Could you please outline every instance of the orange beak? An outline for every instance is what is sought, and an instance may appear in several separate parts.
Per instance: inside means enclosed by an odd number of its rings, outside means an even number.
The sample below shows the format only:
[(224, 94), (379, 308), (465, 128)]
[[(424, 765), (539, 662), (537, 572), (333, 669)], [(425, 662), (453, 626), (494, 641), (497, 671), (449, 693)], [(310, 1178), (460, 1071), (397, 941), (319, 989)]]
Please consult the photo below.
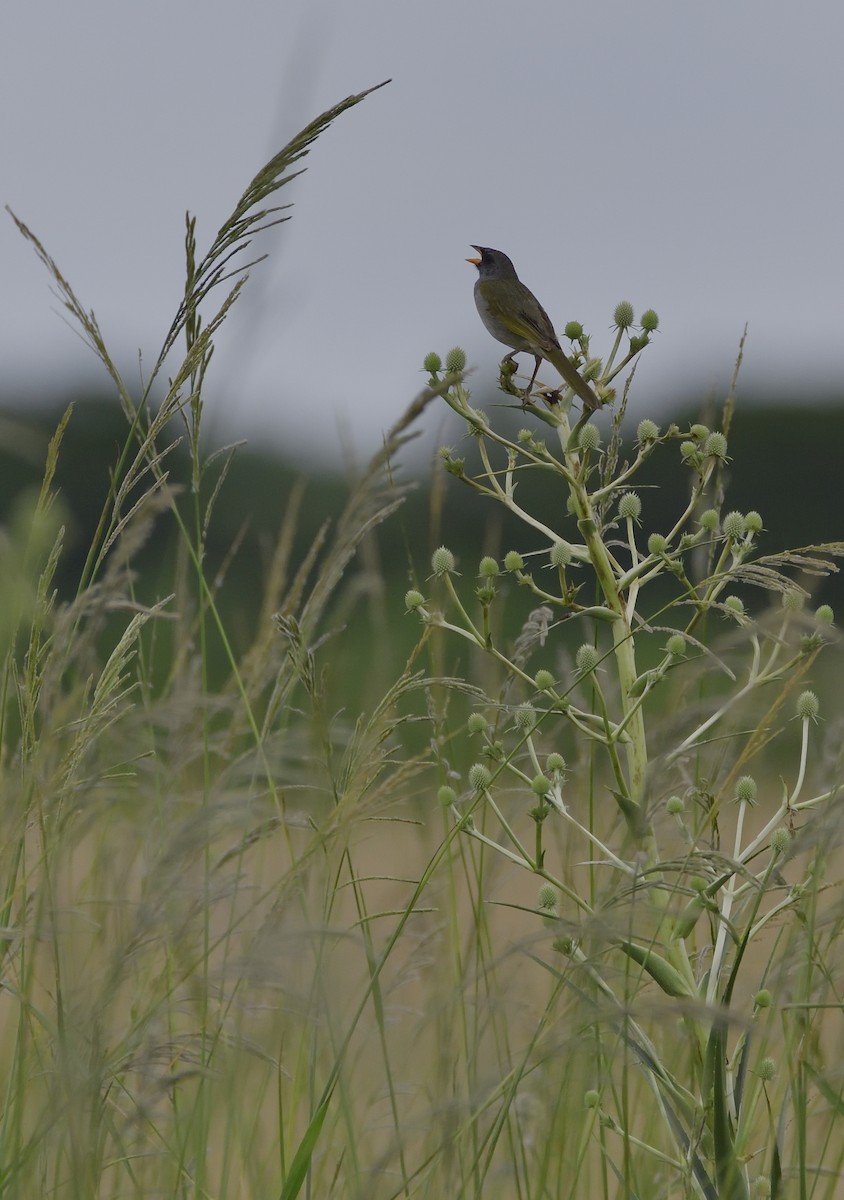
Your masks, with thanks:
[(466, 261), (476, 266), (480, 266), (481, 262), (481, 258), (467, 258)]

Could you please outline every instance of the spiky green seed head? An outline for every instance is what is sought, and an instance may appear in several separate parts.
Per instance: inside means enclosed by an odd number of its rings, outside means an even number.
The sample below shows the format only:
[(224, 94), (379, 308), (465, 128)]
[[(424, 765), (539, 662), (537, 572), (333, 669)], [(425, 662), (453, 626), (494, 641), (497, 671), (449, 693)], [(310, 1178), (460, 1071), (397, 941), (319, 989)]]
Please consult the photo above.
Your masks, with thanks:
[(754, 1006), (759, 1009), (766, 1009), (771, 1006), (773, 999), (772, 993), (767, 989), (760, 989), (754, 997)]
[(629, 328), (634, 322), (635, 316), (632, 304), (628, 301), (622, 301), (617, 304), (615, 308), (613, 317), (614, 325), (619, 329), (623, 330)]
[(431, 352), (426, 355), (423, 363), (425, 371), (432, 375), (438, 373), (442, 367), (442, 361), (439, 355), (435, 352)]
[(757, 1072), (760, 1079), (765, 1082), (770, 1081), (774, 1078), (777, 1072), (777, 1062), (771, 1057), (766, 1056), (759, 1061)]
[(708, 532), (713, 533), (717, 532), (719, 525), (719, 513), (714, 509), (707, 509), (700, 515), (699, 522), (700, 526)]
[(596, 451), (601, 443), (600, 432), (595, 425), (590, 423), (583, 426), (580, 431), (578, 440), (580, 449), (586, 451)]
[(724, 517), (722, 525), (724, 535), (732, 540), (736, 540), (742, 537), (744, 533), (744, 515), (737, 511), (732, 511)]
[(467, 719), (467, 730), (470, 735), (476, 735), (485, 732), (488, 726), (488, 723), (485, 716), (479, 712), (472, 712)]
[(575, 660), (578, 671), (585, 675), (590, 673), (595, 670), (600, 659), (600, 655), (596, 647), (589, 643), (584, 643), (577, 649)]
[(527, 443), (531, 441), (533, 437), (533, 434), (531, 430), (522, 428), (517, 432), (517, 441), (520, 443)]
[(447, 785), (443, 785), (438, 789), (437, 800), (441, 807), (446, 808), (456, 803), (456, 793), (453, 788)]
[(562, 755), (556, 752), (554, 752), (548, 755), (546, 762), (546, 768), (550, 774), (561, 774), (565, 772), (566, 768), (566, 762)]
[(721, 432), (713, 432), (707, 437), (704, 443), (703, 452), (708, 457), (713, 457), (723, 461), (727, 456), (727, 439)]
[(665, 553), (668, 545), (667, 539), (662, 534), (654, 533), (648, 537), (648, 550), (651, 555), (659, 556)]
[(629, 519), (633, 520), (637, 520), (641, 513), (642, 507), (642, 503), (640, 498), (636, 492), (628, 492), (620, 498), (618, 509), (619, 517), (625, 520)]
[(539, 889), (537, 897), (537, 906), (540, 911), (551, 913), (555, 912), (557, 903), (557, 893), (553, 886), (547, 883), (542, 885)]
[(679, 633), (670, 636), (666, 644), (666, 649), (669, 654), (675, 657), (681, 657), (685, 655), (686, 647), (686, 639)]
[(514, 550), (510, 550), (505, 556), (504, 561), (505, 570), (511, 573), (519, 572), (524, 569), (524, 560), (520, 553)]
[(797, 714), (800, 719), (805, 721), (817, 719), (819, 711), (819, 701), (817, 696), (812, 690), (807, 690), (802, 692), (797, 701)]
[(584, 1096), (584, 1104), (587, 1109), (596, 1109), (600, 1104), (600, 1096), (598, 1092), (594, 1090), (588, 1090)]
[(654, 441), (659, 435), (659, 427), (652, 419), (643, 419), (637, 427), (637, 439), (640, 444)]
[(466, 368), (466, 356), (465, 352), (461, 347), (457, 346), (448, 351), (446, 357), (446, 371), (450, 373), (460, 373)]
[(470, 767), (468, 775), (469, 784), (472, 790), (477, 793), (484, 791), (489, 786), (491, 779), (491, 773), (484, 763), (475, 763)]
[(682, 458), (687, 461), (697, 455), (698, 451), (698, 447), (696, 443), (692, 441), (683, 441), (680, 446), (680, 450)]
[(698, 441), (704, 441), (709, 435), (710, 431), (705, 425), (697, 423), (691, 426), (690, 431), (691, 436)]
[(407, 611), (415, 611), (422, 607), (426, 600), (420, 591), (414, 589), (410, 589), (404, 594), (405, 606)]
[(431, 560), (432, 570), (435, 575), (440, 577), (448, 574), (454, 571), (455, 567), (455, 559), (451, 550), (444, 546), (440, 546), (433, 554)]
[(659, 324), (659, 319), (657, 313), (652, 309), (647, 309), (642, 315), (640, 321), (641, 328), (647, 333), (652, 333), (657, 331)]
[(705, 878), (698, 876), (692, 876), (689, 881), (689, 885), (692, 890), (699, 893), (702, 893), (706, 891), (708, 886), (708, 882)]
[(669, 797), (666, 803), (666, 809), (669, 814), (675, 816), (681, 815), (684, 811), (685, 806), (683, 800), (680, 796), (674, 795)]
[(490, 556), (484, 556), (480, 561), (478, 573), (479, 577), (488, 579), (496, 577), (500, 571), (496, 559)]
[(453, 457), (449, 457), (444, 463), (446, 471), (459, 479), (465, 477), (465, 459)]
[(517, 707), (514, 713), (514, 721), (517, 728), (524, 732), (529, 732), (534, 728), (536, 719), (535, 709), (528, 703), (523, 703)]
[(552, 787), (551, 781), (544, 774), (538, 774), (531, 780), (531, 789), (535, 795), (542, 797), (546, 795), (551, 791)]
[(781, 600), (782, 607), (788, 612), (799, 612), (803, 609), (805, 602), (805, 594), (795, 586), (782, 593)]
[(601, 375), (603, 368), (602, 360), (599, 358), (590, 358), (583, 367), (582, 372), (585, 379), (592, 382), (596, 381)]
[(571, 562), (573, 555), (572, 546), (564, 540), (559, 540), (552, 545), (550, 552), (550, 561), (552, 566), (558, 569), (566, 567)]
[(789, 830), (785, 827), (780, 827), (773, 832), (771, 839), (771, 847), (773, 851), (778, 857), (782, 857), (788, 850), (792, 840), (792, 836)]
[(763, 529), (763, 524), (761, 516), (759, 512), (755, 510), (751, 510), (745, 514), (745, 527), (747, 532), (754, 535), (760, 533)]
[(815, 618), (819, 624), (830, 626), (834, 623), (834, 613), (832, 607), (827, 604), (819, 606), (815, 613)]
[(554, 684), (554, 677), (547, 669), (539, 669), (534, 678), (535, 685), (538, 691), (544, 692), (552, 688)]
[(731, 595), (724, 599), (724, 607), (737, 616), (745, 616), (745, 607), (743, 602), (739, 596)]
[(569, 321), (564, 328), (564, 334), (566, 338), (572, 341), (577, 341), (583, 337), (584, 329), (581, 323), (577, 321)]
[(734, 797), (737, 802), (753, 805), (756, 801), (757, 793), (757, 784), (753, 777), (749, 775), (745, 775), (736, 780)]

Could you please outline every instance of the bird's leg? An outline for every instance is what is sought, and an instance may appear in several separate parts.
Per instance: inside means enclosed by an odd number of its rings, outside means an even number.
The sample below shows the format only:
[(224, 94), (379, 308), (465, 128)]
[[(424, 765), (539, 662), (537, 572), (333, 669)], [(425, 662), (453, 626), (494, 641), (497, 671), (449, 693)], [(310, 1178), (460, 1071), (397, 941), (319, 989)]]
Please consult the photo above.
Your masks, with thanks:
[(525, 401), (529, 398), (542, 360), (541, 356), (535, 356), (535, 364), (533, 373), (524, 394)]

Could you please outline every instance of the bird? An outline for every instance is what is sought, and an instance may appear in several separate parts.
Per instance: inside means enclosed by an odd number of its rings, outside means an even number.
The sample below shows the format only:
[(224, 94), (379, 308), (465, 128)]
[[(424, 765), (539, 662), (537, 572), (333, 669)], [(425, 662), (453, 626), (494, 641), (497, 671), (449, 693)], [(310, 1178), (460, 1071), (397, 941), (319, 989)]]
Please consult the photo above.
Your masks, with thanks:
[(487, 247), (472, 245), (481, 257), (465, 260), (478, 268), (478, 276), (473, 290), (478, 312), (485, 327), (496, 340), (510, 347), (512, 352), (504, 358), (513, 362), (515, 353), (526, 352), (534, 356), (536, 365), (524, 397), (530, 394), (542, 359), (549, 361), (591, 412), (600, 407), (601, 401), (581, 375), (560, 345), (551, 320), (535, 296), (519, 278), (511, 259), (501, 251)]

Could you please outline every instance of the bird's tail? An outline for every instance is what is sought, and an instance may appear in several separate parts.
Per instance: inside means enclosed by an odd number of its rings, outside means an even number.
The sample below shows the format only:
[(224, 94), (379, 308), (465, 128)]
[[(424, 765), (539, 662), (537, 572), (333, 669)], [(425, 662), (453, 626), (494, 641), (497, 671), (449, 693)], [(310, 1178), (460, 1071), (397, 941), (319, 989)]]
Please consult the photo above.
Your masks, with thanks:
[(583, 402), (590, 411), (595, 411), (601, 407), (603, 402), (599, 398), (588, 383), (582, 377), (574, 365), (562, 349), (558, 348), (553, 350), (549, 349), (545, 356), (558, 371), (567, 384)]

